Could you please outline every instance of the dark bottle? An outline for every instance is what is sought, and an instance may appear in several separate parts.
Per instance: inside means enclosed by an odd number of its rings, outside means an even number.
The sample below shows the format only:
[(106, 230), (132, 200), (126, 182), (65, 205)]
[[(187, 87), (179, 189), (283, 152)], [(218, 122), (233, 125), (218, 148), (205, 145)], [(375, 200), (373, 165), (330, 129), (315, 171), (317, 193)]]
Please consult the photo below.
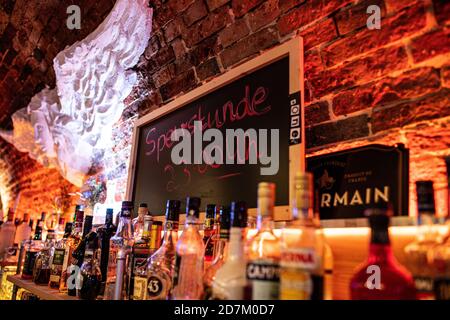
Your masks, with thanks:
[(87, 300), (95, 300), (100, 293), (102, 277), (98, 259), (99, 247), (99, 241), (98, 236), (96, 232), (91, 231), (86, 237), (85, 241), (86, 245), (84, 260), (80, 270), (81, 278), (80, 289), (77, 289), (77, 295), (80, 299)]
[(47, 235), (47, 237), (40, 251), (36, 256), (35, 261), (33, 272), (33, 280), (36, 284), (41, 285), (46, 285), (49, 283), (50, 275), (50, 271), (51, 253), (55, 244), (56, 240), (56, 235), (54, 229), (49, 229)]
[(208, 204), (206, 207), (206, 212), (204, 224), (204, 233), (203, 240), (205, 247), (205, 265), (208, 266), (212, 261), (214, 256), (215, 236), (215, 232), (214, 225), (216, 214), (216, 204)]
[(113, 209), (108, 208), (106, 212), (105, 223), (104, 225), (100, 226), (97, 230), (100, 246), (100, 268), (102, 276), (102, 288), (100, 294), (103, 294), (105, 284), (107, 276), (107, 271), (109, 254), (110, 238), (116, 233), (116, 227), (113, 223)]
[[(83, 232), (82, 237), (80, 242), (72, 254), (72, 264), (70, 268), (73, 270), (80, 268), (84, 260), (85, 249), (86, 249), (87, 236), (90, 232), (92, 228), (93, 216), (87, 215), (86, 214), (83, 226)], [(77, 286), (72, 286), (72, 288), (68, 288), (68, 296), (76, 296), (77, 292)], [(76, 266), (77, 268), (73, 268)]]
[(39, 219), (37, 223), (33, 240), (26, 241), (24, 245), (24, 249), (25, 253), (24, 263), (22, 271), (22, 279), (32, 279), (34, 267), (36, 256), (43, 246), (42, 237), (42, 224)]
[(416, 299), (416, 291), (413, 279), (411, 275), (403, 266), (398, 263), (393, 254), (390, 242), (388, 229), (389, 223), (389, 217), (384, 209), (371, 209), (366, 211), (368, 213), (371, 232), (371, 238), (368, 259), (358, 270), (353, 276), (350, 283), (351, 296), (352, 300), (412, 300)]
[(72, 232), (72, 223), (66, 223), (65, 227), (65, 231), (62, 239), (57, 242), (54, 247), (51, 254), (49, 287), (55, 289), (60, 289), (60, 283), (63, 270), (63, 266), (67, 247), (68, 239)]

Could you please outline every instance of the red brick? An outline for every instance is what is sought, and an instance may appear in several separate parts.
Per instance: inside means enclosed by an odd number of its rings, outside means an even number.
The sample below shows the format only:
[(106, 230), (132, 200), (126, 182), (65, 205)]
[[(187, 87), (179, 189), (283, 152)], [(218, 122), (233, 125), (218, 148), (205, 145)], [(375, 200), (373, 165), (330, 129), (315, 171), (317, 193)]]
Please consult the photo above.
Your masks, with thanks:
[(240, 17), (244, 15), (253, 8), (264, 1), (265, 0), (232, 0), (232, 7), (234, 14), (236, 17)]
[(175, 55), (174, 54), (173, 49), (171, 46), (167, 46), (160, 49), (157, 54), (153, 56), (153, 57), (150, 61), (154, 63), (156, 68), (162, 67), (175, 59)]
[(205, 4), (203, 0), (196, 0), (193, 4), (189, 6), (185, 13), (183, 14), (183, 18), (186, 25), (189, 26), (207, 15), (208, 11)]
[(322, 122), (330, 120), (329, 107), (328, 102), (326, 101), (320, 101), (320, 102), (308, 105), (305, 108), (305, 123), (306, 127), (321, 123)]
[(171, 8), (172, 9), (174, 13), (178, 14), (182, 12), (188, 8), (195, 0), (168, 0), (167, 3), (162, 6), (167, 6)]
[(307, 0), (279, 0), (279, 7), (280, 9), (283, 13), (296, 6), (300, 4), (305, 2)]
[(450, 22), (450, 1), (446, 0), (435, 0), (433, 1), (434, 7), (434, 12), (437, 20), (439, 24), (443, 25), (447, 24), (447, 26)]
[(309, 76), (306, 89), (310, 90), (311, 98), (317, 99), (334, 91), (360, 83), (364, 83), (394, 71), (406, 68), (408, 65), (406, 50), (403, 46), (398, 46), (379, 49), (371, 54), (360, 59), (344, 64), (332, 69), (321, 71), (317, 74)]
[(229, 47), (222, 52), (220, 57), (222, 61), (223, 66), (226, 68), (232, 65), (241, 61), (245, 58), (257, 53), (278, 43), (278, 34), (277, 30), (273, 27), (268, 27), (257, 32), (245, 38)]
[(154, 11), (154, 15), (153, 22), (155, 28), (155, 23), (158, 28), (164, 27), (168, 22), (174, 18), (176, 14), (170, 6), (166, 5), (162, 5), (161, 7)]
[(386, 13), (385, 5), (383, 0), (366, 0), (343, 10), (336, 14), (335, 18), (338, 29), (340, 35), (343, 35), (356, 29), (366, 25), (369, 16), (367, 13), (367, 8), (371, 5), (376, 5), (380, 7), (381, 11), (381, 17), (385, 17)]
[(177, 17), (169, 22), (164, 29), (164, 35), (167, 42), (171, 41), (175, 38), (179, 36), (184, 32), (186, 28), (183, 21), (181, 17)]
[(180, 75), (166, 84), (160, 88), (161, 98), (162, 96), (163, 101), (166, 101), (181, 93), (182, 92), (186, 92), (191, 89), (196, 85), (196, 80), (195, 75), (192, 69), (185, 73)]
[(337, 34), (334, 22), (332, 19), (326, 19), (304, 30), (299, 34), (303, 37), (304, 43), (304, 50), (307, 50), (320, 44), (328, 42), (336, 38)]
[(307, 148), (312, 148), (343, 141), (355, 139), (368, 136), (369, 135), (368, 122), (368, 115), (361, 115), (359, 116), (353, 117), (335, 122), (332, 122), (309, 127), (306, 128), (306, 138)]
[(440, 88), (440, 76), (438, 70), (428, 67), (424, 67), (411, 70), (404, 73), (397, 77), (388, 77), (376, 82), (371, 83), (338, 93), (333, 99), (333, 110), (336, 115), (343, 115), (347, 114), (368, 108), (385, 105), (402, 99), (411, 98), (415, 98), (435, 91)]
[(173, 64), (171, 64), (154, 73), (152, 77), (155, 84), (156, 88), (158, 88), (170, 81), (174, 76), (175, 72), (175, 69)]
[(304, 68), (305, 72), (304, 73), (306, 78), (307, 78), (312, 75), (316, 74), (323, 69), (322, 64), (322, 63), (318, 50), (309, 50), (305, 52), (304, 57)]
[(171, 46), (172, 46), (174, 52), (175, 58), (178, 58), (184, 56), (186, 52), (186, 49), (182, 39), (178, 38), (171, 42)]
[(440, 92), (426, 97), (420, 100), (416, 101), (407, 102), (403, 104), (394, 106), (390, 108), (378, 108), (374, 110), (371, 121), (373, 133), (392, 128), (400, 127), (417, 122), (427, 120), (449, 116), (450, 114), (450, 89), (442, 89)]
[(248, 14), (248, 18), (250, 27), (253, 31), (255, 31), (268, 24), (272, 22), (279, 16), (280, 12), (278, 5), (278, 0), (268, 0), (261, 5), (252, 12)]
[(214, 11), (216, 9), (229, 2), (231, 0), (206, 0), (208, 7), (210, 11)]
[(397, 40), (421, 30), (426, 24), (425, 12), (423, 6), (418, 6), (399, 12), (395, 16), (382, 20), (382, 26), (381, 30), (374, 30), (364, 29), (360, 32), (348, 36), (331, 44), (323, 49), (322, 56), (326, 65), (331, 66), (338, 63), (355, 56)]
[(204, 39), (210, 36), (220, 30), (224, 28), (231, 20), (228, 8), (225, 6), (220, 8), (216, 12), (210, 13), (207, 17), (188, 28), (183, 34), (184, 39), (187, 46), (191, 47), (199, 42)]
[(450, 87), (450, 65), (445, 65), (447, 66), (443, 66), (441, 71), (442, 79), (442, 85), (446, 87)]
[(406, 7), (411, 7), (416, 6), (419, 2), (423, 2), (421, 0), (417, 1), (418, 0), (384, 0), (385, 2), (386, 7), (387, 11), (389, 14), (395, 12), (396, 12)]
[(420, 36), (413, 39), (411, 43), (411, 49), (413, 56), (414, 62), (418, 63), (419, 62), (426, 60), (438, 55), (450, 52), (450, 28), (444, 28), (433, 31)]
[(290, 11), (286, 14), (281, 17), (278, 22), (278, 27), (281, 35), (284, 35), (296, 30), (312, 22), (330, 14), (331, 13), (341, 8), (352, 1), (350, 0), (337, 0), (333, 1), (325, 0), (311, 0)]
[(219, 34), (219, 38), (223, 47), (226, 47), (239, 40), (243, 38), (249, 34), (250, 30), (247, 24), (244, 19), (241, 19), (237, 20), (232, 24), (223, 29)]
[(144, 55), (146, 59), (150, 59), (153, 55), (157, 53), (160, 47), (160, 43), (158, 37), (156, 36), (152, 36), (150, 39), (146, 49), (145, 48)]
[(216, 56), (222, 49), (221, 45), (218, 44), (217, 36), (213, 36), (206, 39), (201, 42), (190, 51), (190, 56), (191, 62), (195, 67), (211, 57)]
[(211, 58), (203, 63), (196, 67), (197, 76), (201, 82), (202, 81), (203, 81), (219, 74), (220, 73), (220, 69), (218, 65), (217, 61), (215, 58)]

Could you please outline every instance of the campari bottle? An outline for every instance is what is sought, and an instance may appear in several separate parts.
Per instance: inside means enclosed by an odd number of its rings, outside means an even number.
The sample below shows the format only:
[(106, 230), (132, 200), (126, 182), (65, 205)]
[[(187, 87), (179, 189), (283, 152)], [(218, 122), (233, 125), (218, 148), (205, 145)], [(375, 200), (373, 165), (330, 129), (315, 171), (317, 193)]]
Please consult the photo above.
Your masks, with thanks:
[(360, 266), (352, 278), (350, 284), (351, 300), (411, 300), (416, 299), (416, 291), (414, 282), (412, 276), (403, 266), (399, 264), (395, 258), (391, 247), (388, 228), (389, 226), (389, 218), (386, 209), (369, 209), (365, 211), (368, 216), (371, 231), (371, 239), (369, 249), (369, 253), (367, 261)]

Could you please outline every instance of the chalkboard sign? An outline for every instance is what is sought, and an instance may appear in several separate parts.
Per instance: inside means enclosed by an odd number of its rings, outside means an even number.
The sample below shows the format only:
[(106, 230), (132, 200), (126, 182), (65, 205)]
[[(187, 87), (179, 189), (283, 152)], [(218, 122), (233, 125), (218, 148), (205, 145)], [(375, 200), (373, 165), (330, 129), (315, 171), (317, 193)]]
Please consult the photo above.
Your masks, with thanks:
[(313, 157), (307, 159), (307, 169), (314, 174), (316, 196), (316, 206), (319, 210), (321, 220), (334, 219), (360, 218), (364, 217), (364, 210), (373, 207), (386, 207), (391, 204), (394, 216), (408, 216), (409, 184), (409, 151), (402, 143), (395, 146), (388, 146), (376, 144), (371, 145)]
[[(208, 203), (224, 205), (234, 200), (245, 200), (252, 209), (256, 207), (257, 184), (262, 181), (276, 182), (276, 205), (284, 212), (288, 212), (290, 180), (295, 171), (304, 170), (304, 141), (302, 97), (302, 48), (301, 37), (269, 51), (211, 81), (138, 120), (134, 134), (133, 155), (130, 171), (127, 197), (136, 203), (146, 202), (154, 215), (163, 215), (167, 199), (185, 200), (186, 196), (201, 196), (203, 207)], [(216, 148), (208, 149), (213, 141)], [(176, 130), (182, 133), (174, 136)]]

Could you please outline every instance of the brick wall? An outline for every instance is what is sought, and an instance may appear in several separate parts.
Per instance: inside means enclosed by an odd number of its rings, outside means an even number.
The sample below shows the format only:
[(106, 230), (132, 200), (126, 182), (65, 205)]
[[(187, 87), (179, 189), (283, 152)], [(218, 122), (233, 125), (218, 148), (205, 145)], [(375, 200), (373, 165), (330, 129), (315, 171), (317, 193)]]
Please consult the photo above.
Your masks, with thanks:
[[(445, 200), (446, 173), (442, 156), (450, 153), (449, 117), (450, 113), (450, 2), (443, 0), (366, 0), (360, 1), (340, 0), (156, 0), (151, 2), (154, 8), (153, 35), (146, 50), (139, 63), (140, 83), (128, 100), (130, 113), (143, 115), (245, 61), (268, 49), (299, 35), (304, 36), (305, 54), (305, 84), (307, 153), (311, 155), (353, 147), (371, 142), (389, 144), (403, 141), (411, 150), (411, 210), (415, 213), (414, 180), (434, 178), (438, 192), (439, 211), (442, 215), (446, 211)], [(382, 18), (380, 31), (366, 29), (367, 7), (372, 4), (380, 6)]]

